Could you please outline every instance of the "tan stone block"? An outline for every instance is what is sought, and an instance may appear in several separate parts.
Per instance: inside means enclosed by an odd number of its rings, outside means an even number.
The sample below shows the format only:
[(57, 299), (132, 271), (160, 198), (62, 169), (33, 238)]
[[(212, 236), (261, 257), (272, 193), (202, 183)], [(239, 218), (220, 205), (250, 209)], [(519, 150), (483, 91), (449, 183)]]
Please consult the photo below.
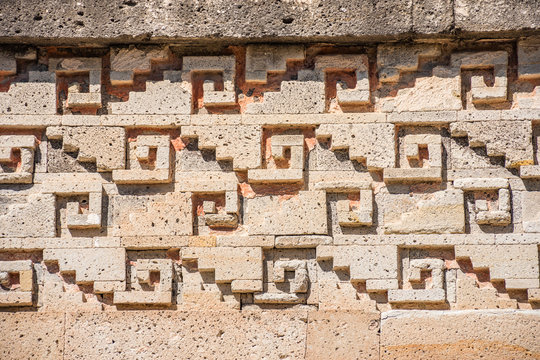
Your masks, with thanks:
[(348, 149), (350, 160), (365, 161), (369, 169), (379, 169), (393, 167), (395, 166), (395, 149), (394, 124), (322, 124), (316, 131), (317, 138), (331, 138), (331, 150), (342, 149)]
[(168, 47), (139, 47), (132, 46), (128, 47), (112, 47), (110, 52), (111, 70), (110, 74), (111, 84), (116, 85), (133, 85), (133, 78), (135, 74), (145, 74), (150, 72), (152, 61), (159, 60), (165, 60), (168, 56)]
[(536, 334), (540, 331), (540, 314), (536, 311), (502, 310), (476, 311), (393, 311), (382, 313), (381, 330), (381, 359), (418, 359), (451, 358), (458, 354), (460, 359), (496, 358), (501, 359), (536, 359), (540, 354), (540, 347), (538, 343)]
[(379, 333), (380, 315), (376, 312), (371, 313), (356, 311), (314, 311), (308, 313), (308, 320), (305, 359), (337, 359), (341, 360), (350, 359), (379, 359)]
[(77, 283), (87, 283), (97, 281), (124, 281), (126, 276), (125, 266), (126, 254), (124, 248), (91, 248), (87, 249), (45, 249), (43, 252), (43, 260), (46, 262), (58, 262), (59, 267), (61, 272), (75, 272), (75, 278)]
[(377, 47), (377, 65), (379, 72), (379, 78), (381, 82), (397, 82), (401, 73), (406, 71), (410, 72), (418, 69), (420, 58), (424, 57), (428, 57), (432, 58), (440, 55), (441, 51), (440, 46), (433, 44), (416, 44), (412, 45), (388, 44), (382, 44)]
[(251, 82), (267, 82), (267, 72), (279, 72), (284, 73), (287, 69), (287, 61), (299, 60), (303, 60), (305, 56), (304, 50), (304, 46), (300, 45), (278, 45), (255, 44), (246, 46), (246, 81)]
[(190, 194), (182, 193), (168, 193), (164, 195), (144, 195), (140, 196), (132, 195), (116, 195), (111, 198), (113, 232), (114, 236), (159, 236), (182, 235), (191, 235), (193, 230), (192, 223), (192, 215), (191, 198)]
[(55, 206), (55, 197), (51, 194), (32, 194), (27, 196), (18, 196), (0, 195), (0, 198), (5, 205), (0, 213), (0, 237), (56, 237)]
[[(255, 312), (223, 311), (219, 312), (207, 311), (174, 312), (162, 311), (129, 311), (125, 312), (78, 313), (67, 314), (65, 352), (72, 358), (82, 357), (119, 359), (125, 357), (154, 358), (163, 359), (177, 356), (171, 353), (172, 348), (180, 350), (183, 357), (192, 359), (215, 358), (227, 359), (240, 358), (299, 358), (304, 357), (307, 315), (306, 311)], [(110, 324), (105, 329), (102, 324)], [(121, 354), (117, 350), (122, 349)]]
[(403, 234), (416, 233), (460, 233), (465, 231), (465, 216), (463, 192), (460, 190), (446, 190), (431, 193), (395, 194), (390, 194), (388, 200), (384, 206), (384, 228), (386, 234), (399, 233)]
[(316, 234), (327, 234), (326, 194), (322, 191), (300, 191), (297, 195), (289, 196), (280, 196), (274, 195), (257, 197), (245, 200), (245, 224), (250, 235), (293, 235)]
[(530, 121), (513, 121), (496, 121), (474, 122), (458, 122), (450, 124), (450, 129), (452, 137), (460, 137), (469, 136), (469, 147), (481, 147), (486, 146), (487, 156), (505, 156), (507, 168), (515, 168), (524, 165), (533, 165), (532, 130)]
[(532, 39), (534, 40), (523, 40), (518, 42), (518, 75), (520, 79), (536, 79), (540, 77), (540, 41)]
[(224, 125), (220, 126), (186, 126), (182, 127), (182, 137), (189, 138), (197, 138), (199, 149), (206, 149), (215, 150), (216, 154), (216, 160), (229, 160), (233, 162), (233, 166), (235, 170), (241, 170), (252, 169), (260, 167), (262, 158), (261, 149), (262, 127), (255, 125), (231, 126)]
[(45, 358), (53, 360), (59, 360), (64, 358), (64, 314), (59, 312), (38, 313), (36, 312), (0, 312), (0, 332), (2, 335), (0, 338), (0, 357), (4, 359), (18, 359)]
[(241, 247), (237, 248), (227, 247), (199, 247), (197, 248), (183, 248), (181, 252), (182, 260), (191, 261), (197, 261), (197, 265), (199, 272), (215, 272), (215, 283), (229, 283), (235, 280), (262, 280), (262, 252), (261, 248), (255, 247)]
[(63, 150), (66, 152), (74, 152), (78, 151), (77, 160), (81, 162), (95, 162), (97, 167), (98, 171), (110, 171), (116, 169), (123, 169), (125, 166), (125, 130), (119, 127), (103, 127), (99, 126), (93, 127), (82, 126), (80, 127), (51, 127), (47, 128), (47, 137), (50, 139), (61, 139), (63, 144)]
[(321, 81), (282, 81), (280, 92), (266, 92), (263, 96), (262, 102), (249, 103), (246, 108), (245, 113), (248, 114), (312, 114), (323, 113), (325, 109), (325, 84)]
[(29, 79), (27, 83), (19, 82), (11, 84), (8, 91), (0, 93), (0, 114), (11, 115), (54, 115), (57, 113), (56, 104), (56, 80), (54, 75), (52, 76), (47, 72), (43, 72), (29, 71)]

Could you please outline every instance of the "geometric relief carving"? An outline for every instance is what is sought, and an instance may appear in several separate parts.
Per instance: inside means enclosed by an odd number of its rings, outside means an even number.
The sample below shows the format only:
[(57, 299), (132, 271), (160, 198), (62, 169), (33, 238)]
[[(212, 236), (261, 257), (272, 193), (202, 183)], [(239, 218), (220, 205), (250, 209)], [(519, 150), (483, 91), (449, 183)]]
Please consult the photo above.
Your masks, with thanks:
[(203, 101), (202, 106), (206, 107), (211, 106), (227, 106), (236, 104), (235, 81), (235, 68), (236, 64), (234, 56), (184, 56), (182, 59), (182, 70), (180, 74), (182, 82), (185, 84), (184, 88), (191, 88), (191, 93), (193, 97), (194, 91), (193, 86), (196, 75), (202, 76), (202, 81)]
[(395, 166), (395, 155), (394, 124), (375, 124), (321, 124), (316, 130), (316, 135), (318, 139), (331, 139), (331, 145), (330, 150), (348, 149), (350, 159), (366, 163), (367, 168), (371, 170), (378, 170)]
[(267, 150), (265, 156), (265, 168), (259, 169), (248, 169), (248, 181), (251, 183), (270, 183), (293, 182), (303, 182), (304, 156), (304, 135), (299, 131), (292, 131), (285, 134), (278, 134), (269, 136), (264, 146)]
[(64, 152), (78, 153), (76, 159), (80, 162), (91, 162), (96, 163), (98, 172), (108, 172), (117, 169), (121, 169), (125, 168), (125, 130), (121, 127), (86, 126), (72, 127), (62, 126), (64, 127), (48, 127), (46, 133), (48, 138), (54, 140), (62, 140), (62, 147)]
[(0, 184), (5, 183), (32, 183), (34, 168), (34, 154), (36, 146), (36, 137), (33, 135), (0, 135)]
[(466, 192), (473, 192), (474, 196), (474, 205), (473, 207), (476, 223), (480, 225), (486, 225), (505, 226), (511, 223), (511, 198), (508, 179), (500, 178), (463, 178), (454, 180), (454, 187), (462, 190)]
[(146, 256), (140, 252), (128, 252), (127, 259), (127, 280), (125, 289), (114, 291), (113, 303), (118, 304), (127, 304), (131, 305), (140, 304), (170, 305), (172, 303), (173, 281), (175, 277), (175, 272), (172, 259), (162, 258), (153, 258), (158, 255), (150, 253)]
[(255, 45), (248, 45), (246, 48), (246, 73), (245, 77), (247, 82), (259, 82), (266, 83), (268, 73), (285, 73), (287, 69), (287, 61), (300, 61), (304, 59), (305, 55), (304, 50), (304, 46), (300, 45), (275, 45), (257, 44)]
[(121, 184), (144, 184), (167, 183), (172, 181), (171, 152), (170, 135), (155, 135), (145, 134), (136, 136), (136, 140), (128, 142), (128, 161), (127, 163), (128, 169), (115, 169), (112, 174), (114, 182)]
[(442, 138), (438, 129), (426, 128), (426, 130), (419, 130), (418, 132), (408, 133), (399, 138), (399, 168), (388, 168), (384, 169), (384, 178), (385, 182), (418, 182), (441, 181), (443, 164), (442, 159), (443, 148), (442, 143)]
[(348, 270), (350, 281), (354, 283), (360, 282), (365, 284), (367, 292), (380, 292), (398, 288), (398, 278), (397, 247), (391, 245), (369, 246), (349, 245), (351, 246), (332, 246), (322, 245), (317, 247), (317, 261), (333, 260), (333, 270)]
[(388, 293), (388, 302), (393, 303), (434, 303), (455, 302), (456, 292), (456, 270), (448, 270), (444, 256), (447, 252), (453, 261), (453, 254), (451, 250), (419, 249), (401, 249), (402, 273), (400, 284), (400, 289), (390, 290)]
[(110, 55), (111, 66), (110, 77), (111, 84), (115, 86), (122, 85), (133, 85), (135, 75), (150, 74), (152, 62), (161, 60), (165, 60), (168, 56), (168, 47), (158, 48), (160, 47), (139, 47), (131, 46), (129, 47), (115, 47), (111, 48)]
[(88, 76), (88, 83), (79, 83), (81, 82), (68, 83), (67, 97), (65, 105), (63, 107), (71, 109), (84, 108), (93, 108), (97, 109), (102, 107), (101, 92), (101, 82), (102, 58), (80, 57), (77, 58), (53, 58), (49, 59), (49, 72), (55, 73), (57, 77), (62, 76), (68, 77), (83, 75)]
[(508, 55), (507, 51), (493, 51), (491, 52), (455, 53), (451, 55), (451, 67), (455, 69), (468, 70), (474, 70), (489, 69), (493, 71), (494, 77), (493, 86), (487, 86), (484, 80), (483, 76), (471, 76), (471, 94), (473, 103), (485, 103), (507, 101), (507, 93), (508, 81), (507, 77)]
[(33, 303), (32, 296), (33, 298), (34, 278), (33, 265), (31, 260), (16, 260), (10, 261), (4, 260), (0, 260), (0, 307), (13, 306), (31, 306)]
[(425, 58), (433, 58), (441, 55), (441, 50), (438, 45), (428, 44), (404, 45), (390, 45), (384, 44), (377, 47), (377, 64), (379, 76), (379, 81), (385, 83), (394, 83), (398, 82), (402, 73), (417, 71), (419, 66), (420, 59)]
[(239, 199), (237, 191), (227, 191), (224, 195), (216, 194), (197, 194), (198, 203), (196, 203), (197, 209), (197, 229), (196, 234), (201, 235), (208, 234), (211, 229), (219, 229), (223, 230), (228, 229), (233, 229), (238, 226), (239, 216)]
[(74, 180), (73, 182), (58, 182), (50, 180), (44, 183), (42, 192), (46, 194), (50, 193), (56, 195), (57, 208), (62, 197), (65, 204), (65, 210), (59, 210), (59, 218), (56, 219), (59, 226), (58, 236), (64, 236), (64, 230), (69, 231), (79, 229), (97, 229), (101, 228), (102, 220), (102, 184), (97, 182), (78, 182)]

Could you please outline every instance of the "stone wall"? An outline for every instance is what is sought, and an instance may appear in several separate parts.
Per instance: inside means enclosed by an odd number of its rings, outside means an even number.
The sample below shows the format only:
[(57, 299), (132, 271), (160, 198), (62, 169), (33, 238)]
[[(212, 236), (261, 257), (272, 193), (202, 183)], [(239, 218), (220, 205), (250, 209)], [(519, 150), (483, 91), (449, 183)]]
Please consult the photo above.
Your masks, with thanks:
[[(478, 2), (381, 2), (371, 7), (385, 15), (408, 14), (383, 29), (329, 29), (318, 36), (306, 32), (303, 44), (288, 31), (267, 35), (284, 43), (263, 41), (264, 33), (247, 34), (230, 24), (240, 15), (229, 16), (219, 36), (158, 26), (175, 20), (158, 14), (165, 5), (132, 1), (106, 3), (133, 12), (132, 18), (153, 27), (100, 27), (109, 17), (83, 22), (96, 8), (66, 15), (85, 2), (55, 11), (47, 1), (36, 5), (33, 20), (17, 15), (21, 7), (1, 18), (13, 24), (0, 30), (4, 45), (0, 45), (0, 311), (2, 359), (148, 358), (285, 359), (420, 359), (455, 358), (540, 359), (540, 303), (540, 167), (537, 141), (540, 133), (540, 36), (522, 36), (536, 31), (536, 11), (518, 23), (486, 20)], [(284, 2), (280, 11), (292, 8), (315, 10), (313, 2)], [(535, 9), (532, 1), (514, 4), (506, 16)], [(150, 31), (156, 38), (142, 42), (137, 31)], [(76, 33), (71, 22), (79, 16), (85, 27)], [(302, 12), (288, 24), (304, 24)], [(337, 9), (329, 13), (338, 18), (348, 12)], [(317, 41), (333, 33), (333, 43)], [(16, 24), (43, 24), (24, 29)], [(359, 2), (357, 12), (370, 2)], [(486, 21), (466, 23), (464, 18)]]

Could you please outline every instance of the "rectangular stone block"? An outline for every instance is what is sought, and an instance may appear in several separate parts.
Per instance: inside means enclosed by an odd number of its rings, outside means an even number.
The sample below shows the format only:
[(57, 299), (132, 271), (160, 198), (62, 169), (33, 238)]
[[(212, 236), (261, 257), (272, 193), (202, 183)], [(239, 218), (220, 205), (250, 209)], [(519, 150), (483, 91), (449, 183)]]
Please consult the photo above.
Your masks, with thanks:
[(293, 235), (316, 234), (327, 234), (326, 195), (324, 191), (301, 191), (297, 194), (293, 195), (277, 195), (261, 196), (245, 200), (245, 223), (250, 235)]
[(463, 311), (393, 311), (381, 313), (381, 359), (429, 359), (456, 358), (469, 360), (482, 358), (503, 359), (534, 359), (540, 356), (540, 346), (537, 335), (540, 331), (540, 313), (536, 311), (504, 310), (467, 310)]

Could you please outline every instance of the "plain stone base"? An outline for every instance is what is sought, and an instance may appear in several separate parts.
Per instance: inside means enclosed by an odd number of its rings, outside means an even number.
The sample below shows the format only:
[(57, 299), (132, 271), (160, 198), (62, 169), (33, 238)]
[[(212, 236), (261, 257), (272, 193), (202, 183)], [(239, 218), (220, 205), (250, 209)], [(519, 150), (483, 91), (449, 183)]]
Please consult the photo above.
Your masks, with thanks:
[(540, 332), (540, 311), (499, 310), (465, 311), (392, 311), (380, 314), (354, 311), (306, 311), (302, 310), (234, 311), (146, 311), (54, 313), (10, 312), (0, 313), (0, 359), (26, 359), (30, 358), (49, 359), (444, 359), (540, 359), (540, 344), (537, 337)]

